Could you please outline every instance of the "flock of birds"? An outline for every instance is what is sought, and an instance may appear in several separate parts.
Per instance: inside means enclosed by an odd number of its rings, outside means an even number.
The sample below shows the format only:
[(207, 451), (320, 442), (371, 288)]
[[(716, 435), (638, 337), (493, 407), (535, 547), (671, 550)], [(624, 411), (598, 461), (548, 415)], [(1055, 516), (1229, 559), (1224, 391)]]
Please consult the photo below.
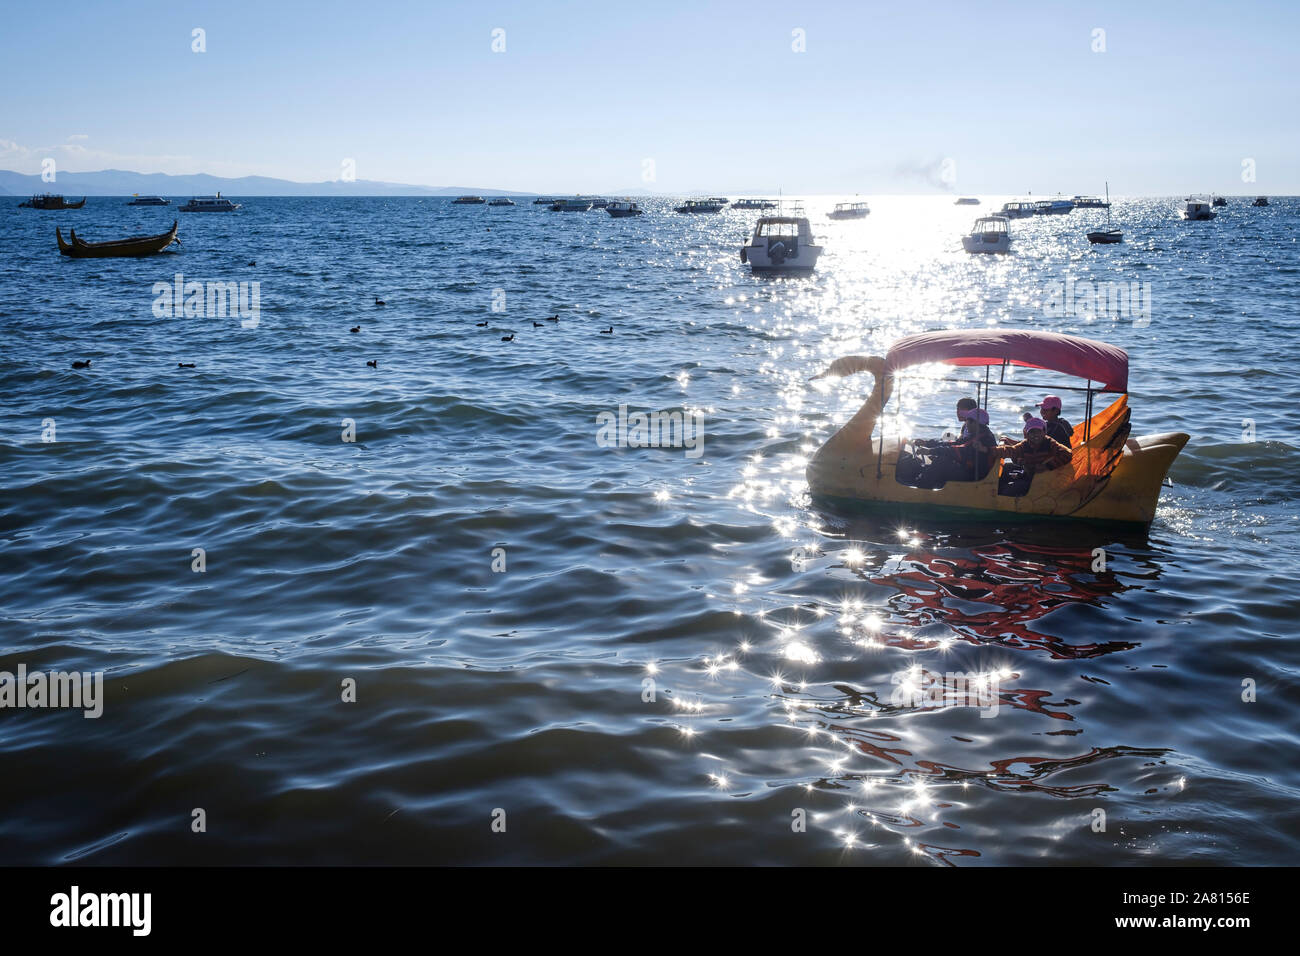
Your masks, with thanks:
[[(543, 323), (532, 319), (533, 328), (543, 328), (546, 322), (559, 323), (559, 314), (547, 317)], [(91, 359), (73, 361), (72, 368), (78, 370), (91, 369)], [(177, 368), (191, 369), (196, 367), (196, 363), (189, 363), (177, 362)], [(515, 332), (501, 337), (501, 342), (512, 342), (515, 338)], [(599, 334), (613, 335), (614, 330), (612, 325), (606, 329), (599, 330)], [(386, 302), (375, 296), (373, 305), (380, 307), (386, 306)], [(370, 360), (365, 364), (371, 368), (378, 369), (377, 360)], [(348, 329), (352, 333), (360, 333), (362, 328), (359, 324)], [(477, 322), (475, 327), (488, 327), (489, 321)], [(256, 262), (250, 262), (250, 266), (255, 266)]]

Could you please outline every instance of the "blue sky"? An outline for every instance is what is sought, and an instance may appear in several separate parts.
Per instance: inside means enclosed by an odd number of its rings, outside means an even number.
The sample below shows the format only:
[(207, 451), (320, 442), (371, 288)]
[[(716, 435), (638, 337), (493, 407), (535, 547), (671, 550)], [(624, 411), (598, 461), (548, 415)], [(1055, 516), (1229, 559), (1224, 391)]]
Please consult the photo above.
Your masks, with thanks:
[[(35, 173), (48, 155), (65, 171), (119, 168), (151, 172), (267, 175), (303, 181), (336, 180), (350, 157), (360, 179), (560, 192), (641, 189), (664, 192), (906, 193), (945, 190), (975, 194), (1100, 192), (1106, 179), (1115, 194), (1300, 193), (1300, 54), (1300, 4), (1295, 3), (661, 2), (618, 3), (260, 2), (170, 2), (7, 4), (0, 36), (0, 167)], [(205, 30), (206, 53), (191, 51), (193, 29)], [(1254, 159), (1256, 183), (1242, 182), (1242, 162)], [(505, 29), (505, 52), (492, 52), (495, 28)], [(1095, 29), (1104, 30), (1105, 52), (1093, 52)], [(795, 52), (795, 29), (804, 31), (805, 52)]]

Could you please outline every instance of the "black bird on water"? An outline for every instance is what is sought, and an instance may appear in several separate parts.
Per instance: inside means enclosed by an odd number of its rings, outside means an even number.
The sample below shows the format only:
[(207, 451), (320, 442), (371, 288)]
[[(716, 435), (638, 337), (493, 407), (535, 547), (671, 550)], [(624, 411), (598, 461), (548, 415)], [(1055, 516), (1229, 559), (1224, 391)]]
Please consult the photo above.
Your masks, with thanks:
[(532, 324), (534, 328), (536, 328), (543, 327), (543, 323), (538, 323), (540, 322), (533, 321)]
[(501, 339), (502, 342), (507, 342), (511, 341), (515, 338), (515, 334), (513, 333), (507, 336), (503, 336)]
[(550, 317), (546, 317), (546, 321), (553, 322), (558, 322), (559, 318), (558, 314)]
[(193, 363), (182, 363), (178, 362), (177, 368), (194, 368), (197, 366)]
[(613, 330), (612, 326), (604, 330), (600, 330), (600, 334), (613, 334)]
[(373, 300), (376, 306), (384, 306), (387, 304), (381, 299), (377, 297)]
[(484, 322), (476, 323), (476, 327), (484, 327), (488, 326), (489, 323), (486, 321), (482, 321)]
[(91, 367), (91, 360), (75, 360), (72, 364), (72, 368), (77, 369), (87, 369)]
[(377, 360), (366, 361), (367, 366), (373, 368), (377, 369)]
[(360, 330), (360, 325), (353, 327), (350, 328), (350, 332), (354, 333), (358, 333)]
[(254, 267), (258, 264), (254, 261), (252, 261), (248, 263), (250, 267)]

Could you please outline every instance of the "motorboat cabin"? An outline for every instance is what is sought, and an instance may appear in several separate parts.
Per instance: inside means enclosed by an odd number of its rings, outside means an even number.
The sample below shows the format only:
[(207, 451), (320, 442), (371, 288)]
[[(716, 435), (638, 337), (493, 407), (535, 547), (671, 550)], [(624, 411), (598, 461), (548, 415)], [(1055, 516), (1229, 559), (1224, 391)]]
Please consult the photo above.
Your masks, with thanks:
[(1010, 238), (1009, 233), (1009, 220), (1003, 216), (991, 216), (977, 219), (970, 233), (962, 238), (963, 247), (967, 253), (1009, 253)]

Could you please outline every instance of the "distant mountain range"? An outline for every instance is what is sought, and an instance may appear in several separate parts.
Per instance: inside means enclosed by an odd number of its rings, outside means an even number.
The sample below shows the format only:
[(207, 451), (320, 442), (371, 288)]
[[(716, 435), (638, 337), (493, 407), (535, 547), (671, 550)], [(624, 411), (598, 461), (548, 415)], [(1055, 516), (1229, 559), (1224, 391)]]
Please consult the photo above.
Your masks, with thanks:
[(183, 197), (221, 193), (232, 198), (258, 196), (430, 196), (469, 195), (530, 197), (538, 194), (481, 187), (433, 187), (362, 180), (304, 183), (266, 177), (223, 178), (206, 174), (183, 175), (149, 174), (120, 170), (105, 170), (94, 172), (60, 172), (55, 183), (44, 183), (39, 175), (0, 170), (0, 195), (28, 196), (44, 192), (57, 192), (69, 197), (92, 196), (129, 196), (135, 194)]

